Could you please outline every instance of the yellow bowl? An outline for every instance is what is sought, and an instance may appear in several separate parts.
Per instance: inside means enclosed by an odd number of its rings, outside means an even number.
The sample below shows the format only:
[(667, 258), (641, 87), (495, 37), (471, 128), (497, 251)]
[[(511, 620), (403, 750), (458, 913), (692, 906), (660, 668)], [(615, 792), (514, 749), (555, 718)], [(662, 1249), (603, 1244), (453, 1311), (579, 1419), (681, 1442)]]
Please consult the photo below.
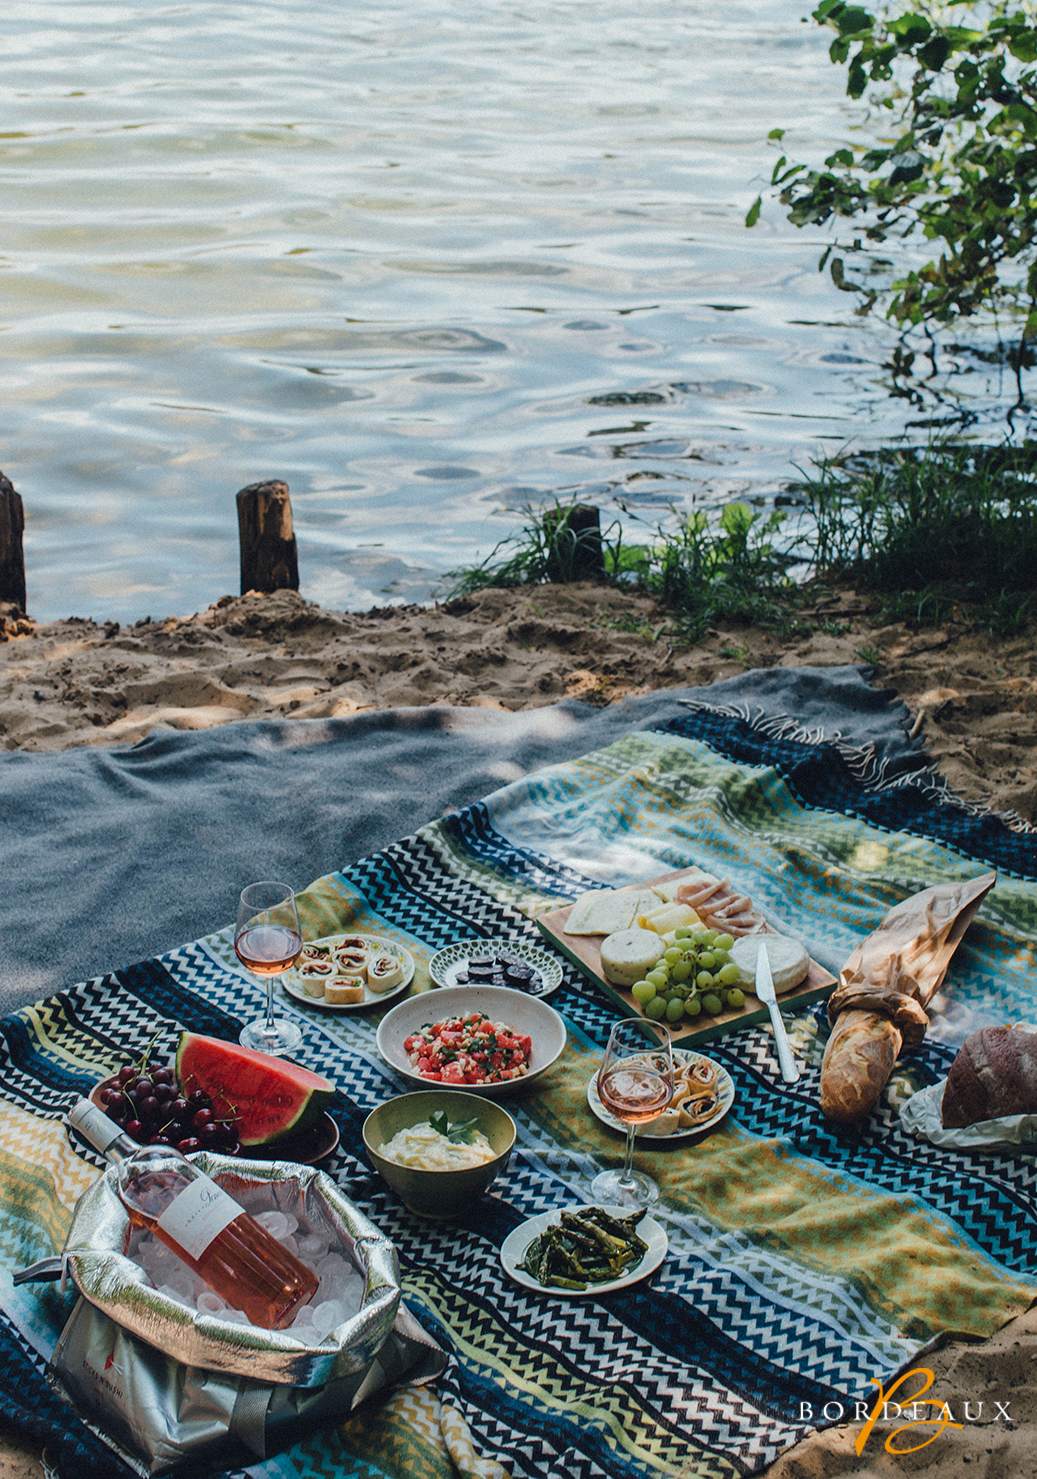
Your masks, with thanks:
[[(438, 1088), (402, 1095), (381, 1105), (369, 1114), (363, 1125), (363, 1139), (374, 1166), (412, 1212), (424, 1218), (450, 1219), (469, 1209), (474, 1201), (485, 1192), (507, 1165), (516, 1137), (516, 1124), (509, 1114), (492, 1099), (459, 1091)], [(444, 1110), (450, 1123), (475, 1118), (477, 1129), (487, 1137), (495, 1153), (493, 1160), (463, 1169), (429, 1170), (407, 1167), (387, 1159), (380, 1153), (397, 1132), (427, 1122), (432, 1111)]]

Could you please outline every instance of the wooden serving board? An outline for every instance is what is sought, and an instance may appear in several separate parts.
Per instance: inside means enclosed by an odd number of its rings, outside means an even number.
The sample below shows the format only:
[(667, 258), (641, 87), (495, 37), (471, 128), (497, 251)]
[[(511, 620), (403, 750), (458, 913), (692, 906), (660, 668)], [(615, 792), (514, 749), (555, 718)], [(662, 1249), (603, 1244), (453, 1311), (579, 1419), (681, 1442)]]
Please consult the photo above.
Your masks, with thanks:
[[(567, 935), (564, 929), (573, 905), (568, 905), (536, 919), (538, 926), (548, 941), (563, 954), (610, 999), (630, 1015), (644, 1015), (630, 990), (610, 984), (601, 971), (600, 945), (605, 935)], [(670, 1025), (671, 1039), (685, 1046), (703, 1043), (746, 1025), (769, 1020), (768, 1009), (755, 994), (747, 992), (743, 1008), (729, 1010), (717, 1016), (702, 1014), (694, 1019), (683, 1018), (678, 1025)], [(799, 985), (784, 993), (778, 993), (779, 1004), (785, 1009), (800, 1009), (828, 995), (836, 983), (836, 977), (811, 959), (808, 974)], [(695, 870), (676, 870), (633, 886), (632, 890), (640, 891), (660, 883), (680, 879)]]

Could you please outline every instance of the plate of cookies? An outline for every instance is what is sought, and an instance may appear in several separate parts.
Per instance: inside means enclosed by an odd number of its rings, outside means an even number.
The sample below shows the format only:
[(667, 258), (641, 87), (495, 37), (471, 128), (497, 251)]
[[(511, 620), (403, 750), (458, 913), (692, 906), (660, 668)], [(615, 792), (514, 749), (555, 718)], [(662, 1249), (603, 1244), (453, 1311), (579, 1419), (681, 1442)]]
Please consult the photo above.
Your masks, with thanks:
[[(727, 1114), (735, 1098), (734, 1080), (723, 1066), (702, 1054), (674, 1047), (672, 1051), (674, 1070), (674, 1092), (667, 1107), (659, 1117), (636, 1128), (635, 1134), (639, 1140), (654, 1139), (664, 1143), (683, 1139), (713, 1127)], [(596, 1117), (608, 1126), (626, 1134), (626, 1125), (611, 1115), (599, 1099), (596, 1072), (588, 1082), (587, 1093), (588, 1104)]]
[(287, 992), (301, 1002), (338, 1011), (358, 1011), (391, 999), (404, 991), (413, 979), (416, 964), (410, 952), (396, 942), (374, 935), (350, 933), (333, 935), (305, 943), (295, 965), (280, 979)]

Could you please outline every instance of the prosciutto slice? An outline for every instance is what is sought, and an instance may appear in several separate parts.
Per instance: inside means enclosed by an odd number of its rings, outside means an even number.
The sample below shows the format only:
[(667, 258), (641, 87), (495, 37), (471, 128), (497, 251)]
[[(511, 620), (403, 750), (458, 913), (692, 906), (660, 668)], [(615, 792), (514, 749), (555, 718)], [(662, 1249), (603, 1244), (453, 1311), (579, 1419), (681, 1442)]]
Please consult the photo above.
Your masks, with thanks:
[(704, 872), (692, 876), (677, 888), (676, 902), (690, 906), (709, 927), (739, 937), (768, 930), (761, 914), (755, 910), (749, 896), (735, 892), (728, 879), (720, 880)]

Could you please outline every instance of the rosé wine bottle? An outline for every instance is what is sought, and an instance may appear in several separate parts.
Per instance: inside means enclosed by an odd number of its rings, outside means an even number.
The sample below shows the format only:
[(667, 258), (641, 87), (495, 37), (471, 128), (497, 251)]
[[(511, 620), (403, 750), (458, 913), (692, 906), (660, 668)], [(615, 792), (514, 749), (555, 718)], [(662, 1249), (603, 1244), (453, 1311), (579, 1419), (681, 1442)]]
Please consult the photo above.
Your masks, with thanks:
[(243, 1311), (254, 1326), (278, 1330), (291, 1322), (298, 1309), (314, 1297), (319, 1278), (258, 1223), (234, 1199), (172, 1146), (139, 1146), (87, 1099), (80, 1099), (67, 1113), (72, 1128), (117, 1166), (117, 1189), (134, 1225), (148, 1228), (230, 1305)]

